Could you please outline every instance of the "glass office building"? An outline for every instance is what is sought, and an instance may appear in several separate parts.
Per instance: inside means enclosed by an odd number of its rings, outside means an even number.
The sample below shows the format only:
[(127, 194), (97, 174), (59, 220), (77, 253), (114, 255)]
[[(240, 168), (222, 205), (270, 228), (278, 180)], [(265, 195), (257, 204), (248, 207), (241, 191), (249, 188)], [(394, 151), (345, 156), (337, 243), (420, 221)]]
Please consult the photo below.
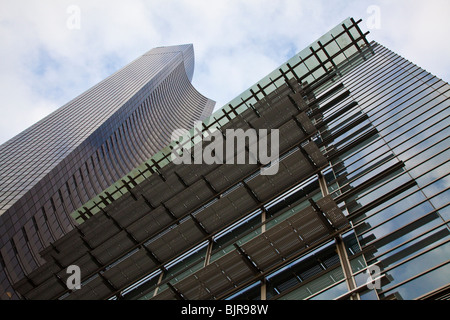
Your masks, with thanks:
[(170, 142), (170, 135), (175, 128), (191, 128), (196, 120), (204, 119), (211, 115), (215, 103), (200, 94), (191, 84), (194, 68), (194, 53), (192, 45), (154, 48), (10, 140), (0, 146), (0, 295), (1, 299), (18, 298), (10, 285), (27, 275), (45, 262), (39, 252), (75, 227), (76, 223), (69, 217), (72, 212), (135, 167), (153, 155)]
[[(439, 79), (376, 42), (369, 42), (355, 20), (350, 17), (306, 48), (191, 130), (185, 145), (193, 149), (201, 143), (203, 148), (210, 143), (204, 138), (215, 132), (225, 133), (227, 129), (277, 129), (279, 133), (279, 169), (275, 175), (262, 175), (261, 170), (267, 167), (259, 162), (240, 164), (174, 164), (170, 154), (181, 143), (175, 140), (71, 213), (77, 227), (40, 252), (45, 264), (13, 284), (15, 291), (24, 299), (177, 299), (186, 300), (209, 299), (284, 300), (309, 299), (448, 299), (450, 284), (449, 175), (449, 84)], [(65, 284), (68, 265), (78, 265), (81, 271), (81, 288), (72, 292)], [(233, 156), (250, 156), (248, 146), (237, 150)]]

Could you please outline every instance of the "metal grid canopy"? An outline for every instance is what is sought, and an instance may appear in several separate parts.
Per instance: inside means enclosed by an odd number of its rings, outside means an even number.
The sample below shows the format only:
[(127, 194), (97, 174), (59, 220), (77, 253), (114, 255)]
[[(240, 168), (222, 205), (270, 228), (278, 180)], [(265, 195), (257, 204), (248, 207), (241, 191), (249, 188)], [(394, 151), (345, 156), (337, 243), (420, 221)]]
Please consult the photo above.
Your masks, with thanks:
[[(170, 162), (170, 146), (106, 190), (77, 212), (75, 216), (82, 224), (63, 238), (55, 242), (42, 253), (48, 262), (24, 279), (15, 284), (15, 288), (26, 298), (104, 299), (119, 293), (134, 282), (165, 266), (169, 262), (249, 213), (259, 208), (283, 192), (324, 168), (328, 161), (312, 139), (317, 129), (311, 120), (321, 114), (316, 101), (322, 97), (313, 98), (316, 89), (325, 84), (324, 80), (337, 76), (336, 70), (328, 70), (317, 75), (324, 63), (355, 63), (351, 58), (339, 62), (338, 57), (349, 50), (356, 47), (359, 59), (371, 53), (370, 47), (364, 47), (365, 40), (362, 34), (335, 53), (329, 53), (329, 59), (320, 62), (305, 74), (298, 74), (293, 70), (307, 59), (316, 59), (317, 55), (300, 55), (301, 61), (293, 67), (288, 63), (286, 73), (280, 68), (280, 74), (265, 85), (258, 85), (258, 92), (251, 89), (252, 97), (243, 99), (236, 107), (225, 107), (209, 119), (203, 122), (203, 131), (245, 127), (280, 129), (280, 164), (278, 174), (271, 176), (258, 175), (261, 165), (240, 165), (234, 168), (226, 165), (176, 165)], [(290, 219), (291, 228), (296, 228), (305, 243), (313, 242), (346, 224), (346, 220), (332, 202), (316, 202), (316, 207), (302, 213), (310, 220), (302, 220), (302, 225), (295, 224), (295, 220)], [(248, 263), (242, 264), (241, 253), (235, 252), (222, 264), (215, 266), (229, 270), (228, 276), (236, 285), (248, 277)], [(82, 288), (70, 294), (64, 285), (64, 270), (70, 264), (76, 264), (86, 271), (82, 276)], [(265, 233), (284, 255), (288, 254), (288, 245), (293, 239), (284, 239), (282, 233), (271, 235), (279, 228), (272, 228)], [(349, 19), (347, 28), (339, 28), (329, 43), (353, 29), (360, 33), (356, 23)], [(261, 260), (257, 249), (245, 248), (254, 254), (261, 266), (268, 266), (276, 260)], [(227, 287), (223, 279), (212, 285), (222, 288)], [(42, 290), (55, 283), (59, 283), (54, 291)], [(211, 275), (207, 266), (201, 273), (205, 279), (207, 274)], [(329, 42), (325, 42), (318, 50), (324, 50)], [(269, 90), (277, 82), (278, 88)], [(310, 82), (301, 85), (301, 79)], [(289, 80), (288, 75), (296, 75)]]
[[(300, 211), (293, 216), (244, 244), (239, 251), (232, 251), (188, 277), (173, 286), (173, 290), (166, 290), (157, 295), (152, 299), (177, 299), (200, 300), (221, 298), (229, 291), (252, 280), (263, 272), (267, 271), (279, 264), (283, 263), (288, 258), (334, 232), (335, 228), (330, 228), (329, 220), (340, 220), (340, 227), (344, 227), (348, 222), (331, 197), (327, 196), (316, 203), (325, 211), (319, 212), (310, 206)], [(328, 218), (324, 221), (323, 216)]]

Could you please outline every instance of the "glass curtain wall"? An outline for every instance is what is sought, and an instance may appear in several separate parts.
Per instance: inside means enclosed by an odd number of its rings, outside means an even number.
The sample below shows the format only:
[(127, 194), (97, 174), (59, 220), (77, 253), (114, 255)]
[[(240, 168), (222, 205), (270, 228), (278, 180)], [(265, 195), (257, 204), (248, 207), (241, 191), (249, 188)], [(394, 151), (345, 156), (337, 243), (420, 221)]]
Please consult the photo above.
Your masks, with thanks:
[[(184, 274), (206, 260), (212, 261), (235, 249), (234, 244), (240, 246), (309, 205), (311, 199), (315, 201), (330, 193), (350, 220), (351, 228), (334, 239), (315, 248), (276, 271), (229, 295), (228, 299), (413, 299), (447, 284), (450, 277), (450, 244), (448, 195), (449, 177), (449, 130), (448, 125), (450, 88), (448, 84), (378, 44), (373, 43), (374, 56), (339, 78), (340, 88), (317, 106), (318, 110), (347, 90), (351, 93), (336, 103), (317, 119), (317, 124), (324, 123), (315, 139), (322, 151), (330, 157), (329, 166), (320, 173), (240, 221), (216, 236), (211, 243), (210, 250), (204, 249), (197, 262), (179, 274)], [(337, 83), (319, 88), (317, 95), (323, 94), (337, 86)], [(350, 280), (346, 280), (346, 273), (350, 274)], [(358, 102), (343, 112), (353, 102)], [(172, 275), (173, 282), (178, 278)]]

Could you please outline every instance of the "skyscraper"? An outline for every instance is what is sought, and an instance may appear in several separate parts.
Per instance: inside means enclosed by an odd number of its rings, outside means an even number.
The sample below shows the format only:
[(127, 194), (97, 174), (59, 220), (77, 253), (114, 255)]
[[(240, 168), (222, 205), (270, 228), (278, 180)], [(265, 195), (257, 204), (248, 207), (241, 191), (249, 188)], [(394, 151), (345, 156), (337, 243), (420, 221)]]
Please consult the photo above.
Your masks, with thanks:
[[(374, 41), (370, 43), (356, 21), (350, 18), (341, 23), (191, 130), (184, 142), (174, 141), (71, 213), (78, 226), (43, 250), (41, 254), (46, 263), (13, 285), (15, 289), (25, 299), (329, 299), (397, 299), (442, 298), (448, 295), (450, 267), (450, 241), (448, 194), (449, 84), (439, 79)], [(273, 175), (260, 174), (267, 166), (260, 162), (239, 164), (217, 163), (177, 164), (172, 161), (173, 151), (183, 142), (195, 152), (196, 146), (207, 147), (213, 142), (205, 138), (218, 131), (226, 141), (226, 129), (261, 130), (277, 130), (279, 137), (279, 170)], [(81, 288), (72, 292), (67, 284), (69, 265), (80, 267)], [(236, 149), (235, 158), (242, 153), (250, 159), (248, 142), (244, 148)]]
[(11, 284), (34, 270), (45, 261), (40, 257), (39, 252), (71, 230), (75, 225), (69, 214), (169, 143), (171, 132), (177, 128), (190, 128), (196, 120), (203, 120), (211, 114), (215, 103), (198, 93), (191, 83), (194, 70), (194, 53), (192, 45), (154, 48), (13, 138), (0, 146), (0, 260), (2, 269), (0, 273), (0, 294), (2, 298), (14, 297)]

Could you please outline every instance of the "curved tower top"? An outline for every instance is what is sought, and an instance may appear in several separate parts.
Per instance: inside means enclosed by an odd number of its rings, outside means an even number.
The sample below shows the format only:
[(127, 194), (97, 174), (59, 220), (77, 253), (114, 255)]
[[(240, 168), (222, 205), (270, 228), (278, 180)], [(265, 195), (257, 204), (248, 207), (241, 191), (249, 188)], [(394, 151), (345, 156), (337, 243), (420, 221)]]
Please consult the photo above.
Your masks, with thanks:
[(146, 54), (158, 54), (177, 53), (181, 53), (187, 75), (189, 80), (192, 81), (194, 70), (195, 64), (195, 60), (194, 49), (192, 44), (182, 44), (184, 45), (166, 46), (154, 48), (147, 52)]

